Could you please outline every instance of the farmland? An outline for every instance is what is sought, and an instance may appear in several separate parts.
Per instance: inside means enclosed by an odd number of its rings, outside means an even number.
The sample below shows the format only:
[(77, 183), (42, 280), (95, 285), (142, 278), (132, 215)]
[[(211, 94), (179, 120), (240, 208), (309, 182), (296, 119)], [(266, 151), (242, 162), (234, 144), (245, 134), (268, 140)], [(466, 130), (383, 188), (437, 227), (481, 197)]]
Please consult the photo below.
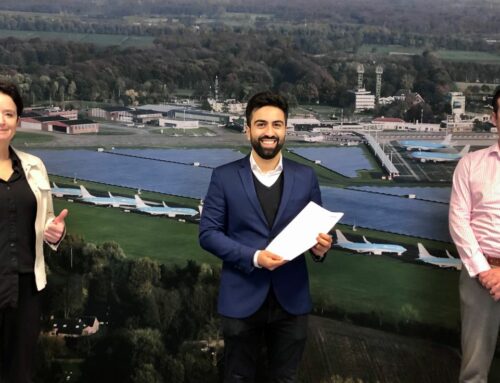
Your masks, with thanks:
[(28, 40), (38, 38), (46, 40), (61, 40), (89, 44), (94, 44), (100, 46), (106, 46), (115, 45), (122, 48), (133, 47), (153, 47), (154, 36), (133, 36), (108, 34), (72, 33), (63, 32), (41, 31), (15, 30), (0, 29), (0, 38), (14, 37), (15, 38)]
[[(441, 49), (435, 50), (429, 49), (440, 59), (446, 61), (473, 62), (488, 64), (498, 64), (500, 61), (500, 55), (493, 53), (478, 51), (471, 51), (453, 50)], [(389, 44), (385, 45), (363, 44), (358, 51), (358, 54), (363, 56), (367, 55), (384, 56), (388, 55), (399, 56), (405, 56), (420, 55), (428, 48), (420, 47), (408, 47), (397, 45), (393, 45)]]
[(327, 383), (342, 382), (348, 379), (358, 382), (425, 383), (458, 381), (459, 357), (457, 350), (436, 343), (409, 338), (391, 334), (377, 330), (369, 329), (311, 315), (310, 320), (308, 344), (305, 352), (301, 370), (301, 381), (305, 383)]

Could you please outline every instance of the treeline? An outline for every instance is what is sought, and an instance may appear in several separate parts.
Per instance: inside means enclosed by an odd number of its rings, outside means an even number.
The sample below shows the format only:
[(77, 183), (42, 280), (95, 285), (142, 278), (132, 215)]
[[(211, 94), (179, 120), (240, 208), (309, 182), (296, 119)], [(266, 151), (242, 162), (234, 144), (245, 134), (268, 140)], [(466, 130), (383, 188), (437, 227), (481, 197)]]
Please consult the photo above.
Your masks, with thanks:
[[(442, 34), (431, 31), (423, 32), (416, 32), (406, 28), (395, 27), (366, 23), (349, 23), (344, 19), (334, 23), (330, 20), (314, 19), (304, 23), (291, 23), (285, 20), (280, 20), (276, 17), (257, 17), (253, 26), (239, 26), (235, 28), (238, 32), (252, 33), (252, 28), (269, 28), (269, 33), (278, 33), (288, 35), (298, 35), (305, 34), (316, 37), (303, 47), (306, 53), (320, 54), (332, 49), (348, 50), (356, 52), (362, 44), (395, 45), (433, 49), (495, 51), (500, 51), (500, 44), (489, 44), (481, 34)], [(98, 19), (65, 14), (50, 16), (44, 14), (0, 13), (0, 29), (65, 33), (108, 34), (130, 36), (152, 36), (157, 37), (171, 34), (180, 29), (194, 25), (195, 21), (192, 16), (186, 16), (174, 23), (174, 17), (162, 19), (152, 22), (152, 19), (138, 17), (132, 22), (120, 18)], [(197, 28), (210, 29), (211, 25), (198, 25)], [(216, 20), (223, 24), (224, 18), (222, 13)], [(241, 18), (247, 17), (242, 13)], [(344, 39), (348, 44), (342, 43)]]
[(454, 88), (454, 81), (496, 82), (500, 77), (500, 66), (491, 64), (448, 62), (444, 63), (428, 51), (421, 55), (406, 57), (389, 56), (375, 63), (370, 55), (358, 56), (346, 50), (358, 44), (359, 34), (346, 33), (334, 26), (323, 32), (298, 29), (292, 32), (278, 28), (247, 30), (240, 30), (222, 26), (216, 26), (199, 30), (180, 28), (156, 39), (154, 47), (119, 49), (115, 47), (99, 48), (93, 45), (60, 41), (6, 39), (0, 40), (0, 76), (15, 81), (20, 87), (27, 104), (58, 103), (70, 100), (85, 100), (124, 105), (167, 101), (175, 93), (183, 89), (201, 100), (213, 94), (215, 76), (219, 78), (220, 96), (244, 100), (254, 92), (271, 87), (285, 93), (292, 103), (319, 103), (349, 109), (352, 105), (352, 91), (357, 85), (356, 65), (363, 62), (365, 68), (364, 82), (367, 89), (375, 91), (375, 65), (383, 65), (382, 96), (390, 96), (400, 89), (408, 89), (418, 92), (426, 101), (435, 119), (439, 120), (445, 111), (445, 94)]
[(440, 1), (428, 0), (342, 0), (333, 2), (329, 0), (174, 0), (165, 1), (143, 0), (138, 7), (136, 1), (128, 0), (104, 1), (68, 0), (25, 0), (21, 2), (13, 0), (3, 0), (1, 9), (19, 11), (53, 13), (67, 13), (91, 17), (119, 17), (133, 15), (162, 15), (222, 17), (226, 12), (255, 13), (270, 15), (283, 20), (300, 22), (318, 20), (327, 20), (333, 24), (348, 23), (382, 26), (395, 30), (438, 35), (459, 34), (490, 34), (497, 30), (497, 17), (500, 4), (490, 0), (444, 0)]
[(63, 371), (60, 361), (66, 358), (84, 360), (80, 365), (81, 382), (170, 382), (174, 383), (193, 382), (216, 382), (218, 353), (216, 347), (219, 336), (218, 318), (215, 307), (219, 276), (218, 269), (188, 261), (185, 266), (165, 266), (147, 258), (128, 260), (119, 246), (111, 242), (97, 246), (70, 235), (62, 244), (58, 253), (47, 256), (49, 271), (47, 288), (44, 293), (45, 304), (43, 310), (46, 319), (53, 315), (57, 318), (77, 318), (81, 315), (94, 315), (103, 323), (98, 334), (88, 337), (60, 339), (43, 335), (40, 346), (37, 382), (53, 382), (62, 381)]
[(121, 20), (103, 20), (89, 19), (68, 15), (57, 15), (51, 16), (31, 14), (9, 13), (0, 13), (0, 29), (32, 31), (55, 32), (98, 34), (115, 34), (120, 35), (153, 36), (168, 32), (171, 28), (167, 24), (158, 26), (152, 26), (145, 23), (128, 23)]

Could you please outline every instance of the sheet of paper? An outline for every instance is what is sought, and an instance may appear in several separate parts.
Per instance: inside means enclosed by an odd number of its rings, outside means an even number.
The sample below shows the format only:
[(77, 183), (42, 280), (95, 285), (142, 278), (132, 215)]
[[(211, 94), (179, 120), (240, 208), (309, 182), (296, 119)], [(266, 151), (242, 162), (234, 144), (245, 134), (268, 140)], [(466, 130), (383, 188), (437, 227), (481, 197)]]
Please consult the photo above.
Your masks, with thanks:
[(287, 260), (291, 260), (313, 247), (317, 243), (316, 239), (319, 233), (328, 233), (341, 218), (344, 213), (336, 212), (331, 212), (315, 203), (311, 201), (280, 233), (268, 246), (266, 250), (281, 256)]

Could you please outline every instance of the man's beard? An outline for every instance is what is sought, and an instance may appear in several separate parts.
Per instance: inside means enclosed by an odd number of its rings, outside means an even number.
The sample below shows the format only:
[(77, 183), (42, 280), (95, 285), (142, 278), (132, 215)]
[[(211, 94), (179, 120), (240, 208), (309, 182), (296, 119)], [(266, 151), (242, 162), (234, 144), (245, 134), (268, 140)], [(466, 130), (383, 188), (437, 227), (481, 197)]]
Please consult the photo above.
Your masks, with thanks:
[[(275, 158), (276, 156), (281, 150), (283, 146), (283, 142), (280, 141), (278, 137), (274, 136), (262, 136), (255, 139), (251, 139), (251, 143), (252, 147), (255, 151), (262, 159), (269, 160)], [(266, 139), (276, 139), (276, 146), (273, 148), (264, 148), (261, 144), (261, 140)]]

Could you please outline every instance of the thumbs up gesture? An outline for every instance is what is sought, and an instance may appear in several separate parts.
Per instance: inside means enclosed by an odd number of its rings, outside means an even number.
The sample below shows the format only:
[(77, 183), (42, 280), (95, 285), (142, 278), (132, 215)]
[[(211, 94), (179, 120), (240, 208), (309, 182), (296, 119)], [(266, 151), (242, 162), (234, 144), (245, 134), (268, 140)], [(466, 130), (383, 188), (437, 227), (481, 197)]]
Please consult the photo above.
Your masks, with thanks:
[(65, 230), (65, 219), (68, 214), (68, 209), (63, 209), (59, 215), (50, 223), (47, 226), (44, 233), (44, 240), (50, 243), (55, 244), (59, 242)]

